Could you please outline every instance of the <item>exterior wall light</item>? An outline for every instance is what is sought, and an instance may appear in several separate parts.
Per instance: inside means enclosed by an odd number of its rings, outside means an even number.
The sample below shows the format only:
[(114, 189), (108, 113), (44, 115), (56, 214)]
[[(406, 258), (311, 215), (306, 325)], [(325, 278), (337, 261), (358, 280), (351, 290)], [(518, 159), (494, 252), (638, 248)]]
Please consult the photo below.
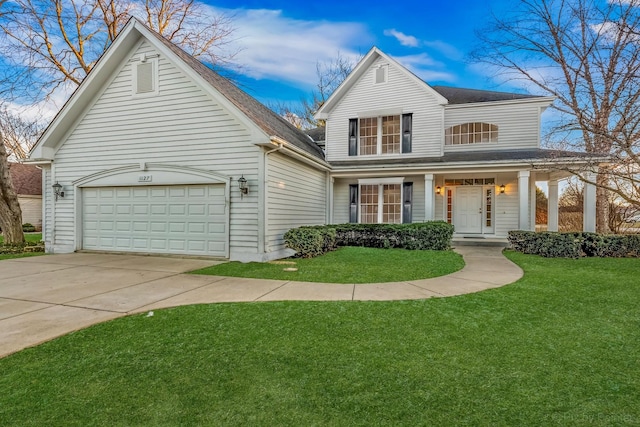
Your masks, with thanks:
[(436, 194), (440, 195), (442, 192), (442, 188), (439, 186), (437, 186), (436, 189)]
[(247, 195), (249, 191), (249, 188), (247, 184), (247, 180), (245, 179), (243, 175), (238, 179), (238, 186), (241, 194), (241, 198), (245, 195)]
[(500, 194), (504, 194), (506, 189), (505, 185), (503, 183), (499, 188), (499, 192)]
[(56, 202), (58, 199), (59, 198), (64, 198), (64, 193), (62, 185), (60, 185), (57, 181), (52, 187), (54, 192), (55, 200)]

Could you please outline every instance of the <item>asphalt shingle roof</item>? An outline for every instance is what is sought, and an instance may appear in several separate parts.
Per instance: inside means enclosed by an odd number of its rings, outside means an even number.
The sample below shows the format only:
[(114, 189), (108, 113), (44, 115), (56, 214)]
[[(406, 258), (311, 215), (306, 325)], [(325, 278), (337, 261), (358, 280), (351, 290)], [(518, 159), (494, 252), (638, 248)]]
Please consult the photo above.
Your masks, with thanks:
[(564, 151), (560, 150), (536, 149), (528, 149), (526, 150), (499, 150), (456, 152), (445, 153), (442, 157), (397, 158), (393, 159), (380, 159), (368, 160), (364, 162), (356, 160), (340, 161), (335, 161), (331, 162), (332, 166), (338, 168), (362, 166), (377, 166), (386, 165), (390, 166), (423, 164), (428, 165), (436, 165), (448, 163), (481, 162), (529, 162), (549, 161), (580, 158), (586, 160), (594, 156), (588, 153)]
[(449, 104), (459, 104), (483, 102), (491, 102), (517, 99), (536, 98), (541, 96), (505, 92), (491, 91), (472, 89), (443, 86), (432, 86), (432, 88), (449, 101)]
[(18, 163), (10, 163), (9, 168), (12, 182), (15, 190), (18, 195), (42, 195), (42, 171), (34, 165), (30, 165)]

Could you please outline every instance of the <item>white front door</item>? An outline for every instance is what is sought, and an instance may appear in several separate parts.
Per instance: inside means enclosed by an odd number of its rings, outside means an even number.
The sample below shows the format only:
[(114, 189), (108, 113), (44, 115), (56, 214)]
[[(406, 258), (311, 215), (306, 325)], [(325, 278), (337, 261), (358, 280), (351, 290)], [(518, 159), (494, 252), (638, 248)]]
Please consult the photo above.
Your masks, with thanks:
[(454, 221), (455, 231), (458, 233), (482, 233), (482, 187), (470, 186), (458, 186), (455, 190)]

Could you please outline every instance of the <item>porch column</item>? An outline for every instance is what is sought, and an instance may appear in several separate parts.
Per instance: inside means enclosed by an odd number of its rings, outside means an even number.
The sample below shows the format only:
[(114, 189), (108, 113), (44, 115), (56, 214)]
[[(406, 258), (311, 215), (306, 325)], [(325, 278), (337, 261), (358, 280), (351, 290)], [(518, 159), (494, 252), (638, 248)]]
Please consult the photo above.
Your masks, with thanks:
[(529, 230), (530, 215), (529, 210), (529, 183), (530, 171), (518, 171), (518, 186), (519, 208), (519, 222), (518, 226), (520, 230)]
[(549, 231), (558, 232), (559, 203), (558, 180), (548, 180), (548, 211), (547, 230)]
[(326, 216), (327, 224), (333, 224), (334, 208), (334, 190), (335, 178), (330, 176), (328, 180), (328, 184), (327, 188), (328, 192), (327, 197), (328, 201), (327, 206), (327, 214)]
[(425, 186), (425, 221), (431, 221), (435, 219), (435, 203), (434, 180), (434, 174), (424, 174)]
[[(588, 232), (596, 232), (596, 187), (591, 184), (585, 183), (583, 205), (583, 231)], [(588, 172), (584, 178), (595, 183), (596, 174)]]
[(536, 199), (537, 201), (536, 192), (536, 173), (532, 171), (530, 175), (529, 186), (529, 208), (530, 218), (529, 222), (531, 231), (536, 231)]

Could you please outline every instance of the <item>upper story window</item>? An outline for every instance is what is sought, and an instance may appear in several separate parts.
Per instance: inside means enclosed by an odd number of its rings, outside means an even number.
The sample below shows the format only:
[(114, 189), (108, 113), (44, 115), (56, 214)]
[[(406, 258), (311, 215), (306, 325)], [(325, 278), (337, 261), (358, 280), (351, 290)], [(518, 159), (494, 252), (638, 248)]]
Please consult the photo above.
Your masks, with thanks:
[(484, 143), (498, 143), (498, 126), (493, 124), (487, 123), (473, 122), (475, 123), (466, 123), (450, 127), (445, 130), (445, 145), (458, 145)]
[(349, 124), (349, 156), (362, 155), (395, 154), (411, 153), (412, 114), (372, 117), (356, 119), (350, 119)]

